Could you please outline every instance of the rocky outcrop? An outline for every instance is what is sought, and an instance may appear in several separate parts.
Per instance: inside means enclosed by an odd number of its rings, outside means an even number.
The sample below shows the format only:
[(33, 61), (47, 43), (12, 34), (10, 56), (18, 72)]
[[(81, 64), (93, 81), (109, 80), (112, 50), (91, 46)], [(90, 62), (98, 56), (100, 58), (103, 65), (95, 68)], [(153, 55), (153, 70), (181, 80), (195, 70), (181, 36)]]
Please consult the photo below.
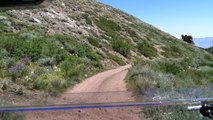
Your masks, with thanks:
[(183, 41), (187, 42), (187, 43), (195, 45), (193, 44), (195, 44), (193, 40), (193, 37), (190, 35), (181, 35)]

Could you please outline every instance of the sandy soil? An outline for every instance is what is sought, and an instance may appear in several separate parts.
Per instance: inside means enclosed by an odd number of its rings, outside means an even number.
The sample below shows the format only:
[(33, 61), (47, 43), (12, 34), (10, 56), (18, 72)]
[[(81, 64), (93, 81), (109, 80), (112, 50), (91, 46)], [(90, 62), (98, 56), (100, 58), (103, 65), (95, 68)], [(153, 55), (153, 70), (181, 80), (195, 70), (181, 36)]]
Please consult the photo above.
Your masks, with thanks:
[[(57, 98), (49, 98), (48, 102), (49, 101), (54, 104), (66, 104), (73, 103), (77, 104), (82, 103), (102, 103), (117, 102), (121, 102), (134, 101), (134, 96), (133, 98), (132, 93), (127, 91), (126, 86), (124, 79), (131, 65), (127, 65), (127, 66), (120, 67), (116, 69), (103, 72), (89, 78), (85, 80), (81, 83), (75, 86), (74, 88), (67, 91), (59, 97)], [(133, 107), (130, 107), (126, 108), (122, 108), (92, 109), (88, 109), (64, 111), (33, 112), (27, 114), (27, 119), (32, 120), (140, 120), (139, 111), (140, 113), (140, 108)]]

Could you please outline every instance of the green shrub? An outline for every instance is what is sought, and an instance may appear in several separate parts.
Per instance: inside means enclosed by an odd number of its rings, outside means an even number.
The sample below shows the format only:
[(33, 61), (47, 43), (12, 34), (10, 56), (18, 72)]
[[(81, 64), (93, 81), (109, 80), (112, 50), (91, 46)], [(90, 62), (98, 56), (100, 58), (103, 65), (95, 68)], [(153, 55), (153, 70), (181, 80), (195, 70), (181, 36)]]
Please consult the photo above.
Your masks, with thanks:
[(165, 50), (164, 55), (166, 57), (178, 57), (183, 56), (184, 52), (185, 51), (181, 50), (182, 49), (178, 46), (166, 46), (168, 47), (163, 47), (164, 52)]
[(193, 84), (197, 85), (195, 86), (205, 85), (212, 84), (213, 82), (212, 73), (213, 75), (213, 69), (206, 70), (202, 70), (199, 68), (191, 68), (187, 70), (188, 71), (183, 72), (180, 74), (179, 75), (180, 78), (184, 80), (184, 78), (189, 78), (193, 80)]
[(30, 30), (24, 30), (24, 31), (20, 33), (20, 35), (22, 38), (30, 40), (40, 38), (38, 37), (42, 37), (40, 32), (33, 30), (28, 31)]
[(152, 89), (156, 88), (161, 89), (168, 89), (173, 87), (174, 77), (173, 75), (169, 74), (165, 74), (152, 70), (150, 66), (142, 66), (144, 67), (139, 66), (137, 67), (135, 67), (129, 71), (127, 79), (130, 88), (140, 93), (140, 94), (144, 93), (147, 89)]
[(92, 35), (95, 37), (99, 37), (95, 31), (91, 30)]
[(0, 78), (5, 78), (9, 76), (9, 73), (7, 69), (0, 69)]
[(108, 58), (111, 59), (120, 65), (121, 65), (121, 66), (126, 64), (122, 59), (115, 55), (109, 54), (107, 54)]
[(48, 93), (50, 93), (52, 95), (57, 95), (64, 91), (69, 87), (66, 82), (67, 81), (58, 80), (54, 79), (56, 80), (52, 80), (51, 83), (50, 81), (51, 87), (48, 91)]
[(34, 73), (35, 77), (41, 76), (43, 74), (49, 73), (48, 72), (45, 67), (37, 67), (34, 69)]
[(45, 36), (30, 40), (22, 37), (17, 33), (5, 34), (1, 35), (2, 36), (0, 39), (1, 40), (0, 49), (6, 50), (6, 53), (7, 51), (9, 55), (7, 56), (14, 58), (19, 59), (19, 60), (27, 56), (28, 57), (32, 59), (32, 61), (36, 61), (40, 58), (45, 57), (53, 57), (55, 58), (57, 63), (63, 60), (67, 55), (66, 51), (63, 50), (59, 47), (53, 43), (50, 42), (48, 36)]
[[(15, 57), (19, 59), (21, 59), (23, 56), (24, 58), (27, 53), (31, 53), (32, 51), (32, 49), (30, 49), (31, 44), (35, 44), (33, 43), (32, 42), (30, 43), (28, 43), (22, 39), (18, 36), (14, 34), (8, 35), (10, 34), (6, 35), (6, 33), (3, 37), (2, 39), (1, 37), (1, 42), (2, 42), (0, 47), (1, 49), (5, 49), (9, 54), (10, 57)], [(34, 55), (36, 56), (40, 53), (36, 53), (40, 51), (34, 51), (36, 49), (33, 49), (33, 54), (34, 52), (35, 54), (33, 55), (32, 56), (34, 59)], [(38, 48), (39, 49), (41, 50), (42, 49)], [(29, 56), (31, 57), (31, 55)]]
[(9, 56), (9, 54), (6, 49), (1, 49), (0, 54), (0, 58), (4, 58)]
[(126, 27), (125, 30), (130, 36), (131, 37), (137, 39), (139, 39), (140, 38), (135, 31), (128, 27)]
[(89, 37), (88, 39), (89, 43), (96, 47), (100, 47), (99, 41), (100, 43), (101, 41), (95, 38)]
[(151, 45), (145, 42), (141, 43), (139, 43), (137, 47), (140, 53), (146, 57), (153, 58), (151, 57), (156, 57), (158, 55), (157, 52), (156, 48), (155, 48)]
[(81, 17), (85, 19), (87, 24), (92, 25), (92, 20), (89, 16), (88, 14), (82, 14)]
[(10, 72), (13, 81), (15, 82), (17, 78), (23, 77), (24, 76), (28, 74), (28, 70), (26, 66), (23, 64), (15, 64), (17, 65), (13, 66), (9, 69), (9, 74)]
[(97, 22), (96, 20), (96, 25), (100, 28), (108, 33), (112, 32), (116, 32), (121, 30), (121, 28), (118, 24), (111, 20), (107, 20), (106, 18), (101, 17)]
[(48, 58), (42, 58), (38, 60), (39, 64), (41, 65), (48, 66), (53, 66), (56, 62), (54, 58), (46, 57)]
[(3, 58), (1, 61), (1, 68), (7, 69), (10, 68), (16, 64), (16, 60), (14, 58), (6, 57), (8, 58)]
[(76, 59), (76, 61), (73, 60), (76, 58), (71, 58), (73, 59), (68, 59), (65, 61), (63, 61), (60, 65), (61, 70), (62, 68), (63, 73), (65, 73), (65, 77), (79, 76), (80, 72), (81, 72), (83, 71), (76, 72), (79, 70), (77, 66), (81, 64), (82, 64), (81, 61)]
[(49, 85), (49, 82), (46, 80), (49, 78), (46, 77), (44, 78), (45, 75), (43, 75), (37, 78), (37, 79), (33, 84), (33, 89), (42, 90), (46, 91), (51, 87), (47, 85)]
[(130, 47), (129, 43), (128, 43), (124, 40), (123, 40), (120, 38), (116, 39), (114, 39), (111, 43), (113, 50), (114, 50), (122, 55), (126, 57), (129, 57), (130, 55), (130, 51), (131, 47)]
[(187, 67), (186, 63), (185, 63), (182, 61), (175, 60), (171, 59), (161, 59), (163, 60), (158, 60), (154, 62), (152, 62), (152, 67), (157, 70), (161, 72), (168, 73), (176, 75), (182, 71), (186, 69), (187, 69)]
[(54, 37), (64, 44), (65, 49), (71, 54), (76, 55), (79, 57), (83, 58), (86, 57), (92, 60), (93, 61), (99, 62), (100, 59), (98, 55), (88, 46), (74, 39), (72, 39), (66, 36), (62, 36), (58, 35)]
[(8, 18), (8, 17), (5, 16), (7, 15), (2, 15), (4, 16), (0, 16), (0, 33), (9, 32), (11, 28), (12, 23), (11, 22)]
[(11, 81), (7, 79), (2, 79), (4, 80), (0, 80), (0, 89), (4, 91), (11, 87), (11, 83), (13, 83)]
[(57, 94), (63, 92), (65, 90), (66, 90), (67, 87), (69, 87), (69, 84), (68, 86), (66, 80), (63, 80), (65, 79), (61, 76), (55, 73), (50, 73), (48, 74), (44, 74), (38, 77), (37, 80), (34, 81), (33, 86), (34, 89), (42, 90), (49, 93)]
[(8, 29), (4, 24), (0, 23), (0, 33), (4, 33), (4, 32), (8, 31)]

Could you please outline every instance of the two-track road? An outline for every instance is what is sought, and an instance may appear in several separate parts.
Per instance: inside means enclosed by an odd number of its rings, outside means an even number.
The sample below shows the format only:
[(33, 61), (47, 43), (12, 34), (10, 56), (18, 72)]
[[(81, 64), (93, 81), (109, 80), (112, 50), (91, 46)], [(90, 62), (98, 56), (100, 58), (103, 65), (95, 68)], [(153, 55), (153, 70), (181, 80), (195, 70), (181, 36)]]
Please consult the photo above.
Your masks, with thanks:
[[(116, 69), (110, 70), (100, 73), (97, 74), (85, 80), (81, 83), (72, 88), (73, 89), (68, 90), (58, 98), (50, 99), (51, 100), (48, 100), (54, 104), (83, 103), (81, 104), (88, 103), (102, 103), (119, 102), (123, 102), (134, 101), (134, 98), (131, 93), (127, 91), (126, 84), (124, 80), (129, 68), (132, 66), (130, 65), (125, 65), (127, 66), (123, 66)], [(27, 119), (32, 120), (140, 120), (139, 114), (140, 110), (140, 108), (134, 107), (129, 107), (125, 108), (110, 108), (102, 109), (104, 108), (90, 109), (69, 110), (65, 111), (48, 111), (36, 112), (28, 113), (27, 115)]]

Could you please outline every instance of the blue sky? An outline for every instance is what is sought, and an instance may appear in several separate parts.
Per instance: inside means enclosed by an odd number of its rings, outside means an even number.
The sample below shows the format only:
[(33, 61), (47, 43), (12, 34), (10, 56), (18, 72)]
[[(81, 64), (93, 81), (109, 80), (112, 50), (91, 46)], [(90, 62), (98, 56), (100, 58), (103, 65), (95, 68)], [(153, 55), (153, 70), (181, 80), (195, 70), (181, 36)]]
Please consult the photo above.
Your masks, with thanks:
[(99, 1), (112, 6), (135, 16), (143, 21), (153, 25), (156, 27), (177, 37), (180, 38), (181, 34), (189, 34), (196, 38), (207, 37), (213, 37), (213, 0), (99, 0)]

